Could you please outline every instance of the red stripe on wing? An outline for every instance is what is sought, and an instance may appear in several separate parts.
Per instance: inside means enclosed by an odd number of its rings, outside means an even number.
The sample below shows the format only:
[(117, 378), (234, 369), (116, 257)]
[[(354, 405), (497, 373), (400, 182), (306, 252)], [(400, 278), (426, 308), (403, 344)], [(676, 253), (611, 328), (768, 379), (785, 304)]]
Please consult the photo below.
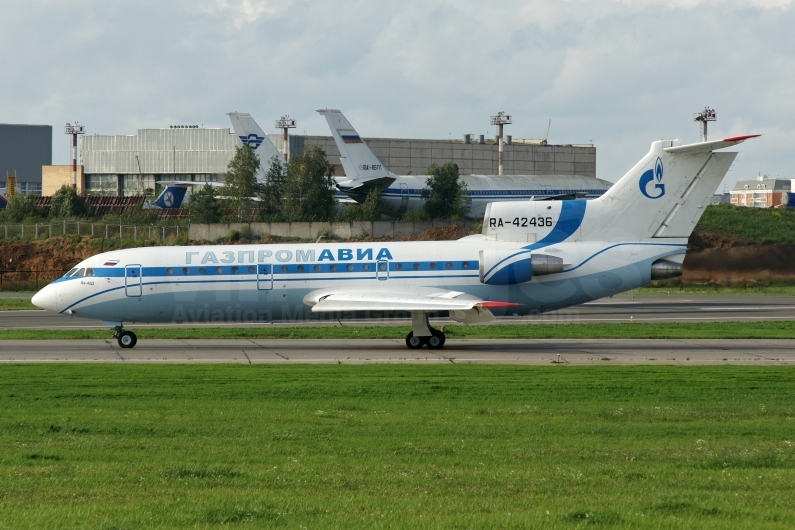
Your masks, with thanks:
[(740, 136), (728, 138), (723, 139), (723, 141), (728, 142), (737, 142), (752, 138), (758, 137), (762, 135), (760, 134), (753, 134), (755, 135), (750, 135)]
[(518, 306), (522, 304), (515, 303), (495, 301), (485, 301), (478, 304), (477, 305), (481, 307), (487, 308), (498, 307), (505, 307)]

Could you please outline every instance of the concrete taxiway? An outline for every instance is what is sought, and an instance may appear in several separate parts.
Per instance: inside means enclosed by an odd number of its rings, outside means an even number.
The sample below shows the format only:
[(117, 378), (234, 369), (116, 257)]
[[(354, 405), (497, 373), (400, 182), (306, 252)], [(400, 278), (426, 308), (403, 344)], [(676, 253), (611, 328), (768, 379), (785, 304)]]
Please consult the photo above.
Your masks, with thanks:
[(646, 364), (707, 365), (735, 364), (758, 365), (792, 365), (795, 361), (795, 349), (791, 340), (753, 340), (709, 339), (690, 340), (634, 339), (547, 339), (541, 340), (507, 339), (450, 339), (442, 350), (408, 350), (403, 340), (390, 339), (330, 340), (167, 340), (161, 339), (141, 340), (134, 349), (121, 349), (113, 339), (103, 340), (52, 340), (0, 341), (0, 363), (29, 362), (182, 363), (302, 364), (433, 363), (485, 363), (547, 365), (561, 364), (582, 365)]
[[(667, 296), (620, 296), (604, 299), (541, 315), (522, 317), (506, 317), (498, 319), (497, 323), (582, 323), (633, 322), (689, 322), (795, 320), (795, 297), (785, 296), (730, 296), (726, 295), (704, 296), (690, 296), (671, 295)], [(0, 311), (0, 329), (102, 329), (101, 322), (36, 310)], [(205, 325), (213, 327), (221, 326), (306, 325), (341, 325), (336, 321), (312, 321), (289, 323), (215, 323)], [(343, 320), (342, 325), (409, 325), (409, 319), (388, 320)], [(206, 324), (125, 324), (125, 328), (182, 326), (200, 327)], [(453, 322), (445, 319), (433, 320), (440, 325)]]

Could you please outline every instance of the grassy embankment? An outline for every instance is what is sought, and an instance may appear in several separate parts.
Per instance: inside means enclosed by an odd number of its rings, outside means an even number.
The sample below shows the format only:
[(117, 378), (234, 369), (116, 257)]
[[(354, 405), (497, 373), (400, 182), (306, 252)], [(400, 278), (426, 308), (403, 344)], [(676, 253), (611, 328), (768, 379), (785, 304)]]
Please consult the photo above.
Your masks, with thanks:
[[(791, 339), (795, 338), (795, 321), (761, 321), (755, 322), (656, 323), (544, 324), (500, 324), (481, 326), (450, 325), (444, 328), (448, 339), (587, 339), (645, 339)], [(276, 326), (265, 325), (256, 327), (134, 328), (139, 339), (180, 339), (184, 340), (203, 339), (403, 339), (411, 328), (403, 326)], [(106, 329), (9, 329), (0, 331), (0, 340), (29, 340), (109, 339), (110, 331)]]
[(223, 524), (248, 527), (569, 528), (593, 524), (608, 528), (792, 528), (795, 524), (795, 371), (773, 367), (628, 367), (410, 366), (193, 366), (5, 365), (0, 391), (0, 528), (208, 528)]
[(772, 208), (766, 209), (742, 207), (723, 204), (708, 206), (694, 231), (695, 234), (716, 236), (745, 243), (753, 244), (795, 243), (795, 208)]

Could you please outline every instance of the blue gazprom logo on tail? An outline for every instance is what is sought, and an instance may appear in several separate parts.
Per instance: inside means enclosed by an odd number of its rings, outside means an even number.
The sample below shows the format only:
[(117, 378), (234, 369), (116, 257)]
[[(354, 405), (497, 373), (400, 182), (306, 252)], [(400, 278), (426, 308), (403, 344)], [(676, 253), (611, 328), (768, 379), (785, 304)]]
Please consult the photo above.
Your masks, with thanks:
[(259, 136), (254, 133), (252, 133), (246, 136), (244, 135), (239, 136), (239, 137), (243, 144), (251, 147), (256, 150), (260, 146), (264, 140), (264, 136)]
[[(663, 164), (659, 156), (656, 161), (654, 169), (649, 169), (641, 175), (639, 183), (641, 193), (648, 198), (653, 199), (660, 198), (665, 195), (665, 185), (661, 182), (663, 177)], [(657, 183), (654, 184), (653, 189), (658, 191), (654, 191), (650, 194), (648, 190), (648, 185), (656, 179)]]

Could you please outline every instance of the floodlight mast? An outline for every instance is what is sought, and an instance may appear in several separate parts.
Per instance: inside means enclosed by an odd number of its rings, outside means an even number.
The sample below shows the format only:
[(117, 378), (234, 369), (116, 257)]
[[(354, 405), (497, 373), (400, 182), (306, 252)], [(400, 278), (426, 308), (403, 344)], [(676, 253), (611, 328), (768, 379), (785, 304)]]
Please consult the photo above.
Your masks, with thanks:
[(67, 123), (65, 127), (65, 134), (72, 135), (72, 171), (73, 175), (72, 184), (73, 189), (77, 189), (77, 136), (85, 133), (83, 125), (79, 125), (77, 121), (75, 121), (74, 125)]
[(276, 121), (275, 127), (283, 129), (283, 156), (287, 162), (289, 158), (289, 146), (288, 129), (296, 127), (296, 120), (289, 117), (289, 115), (285, 115)]
[(499, 111), (497, 115), (491, 117), (491, 124), (499, 126), (498, 139), (498, 175), (502, 176), (504, 169), (504, 162), (503, 153), (504, 149), (503, 130), (504, 125), (512, 123), (512, 118), (510, 115), (506, 115), (504, 111)]
[(716, 121), (716, 111), (706, 106), (703, 111), (699, 113), (694, 114), (694, 121), (700, 122), (702, 123), (702, 127), (701, 142), (707, 142), (708, 122), (712, 121)]

